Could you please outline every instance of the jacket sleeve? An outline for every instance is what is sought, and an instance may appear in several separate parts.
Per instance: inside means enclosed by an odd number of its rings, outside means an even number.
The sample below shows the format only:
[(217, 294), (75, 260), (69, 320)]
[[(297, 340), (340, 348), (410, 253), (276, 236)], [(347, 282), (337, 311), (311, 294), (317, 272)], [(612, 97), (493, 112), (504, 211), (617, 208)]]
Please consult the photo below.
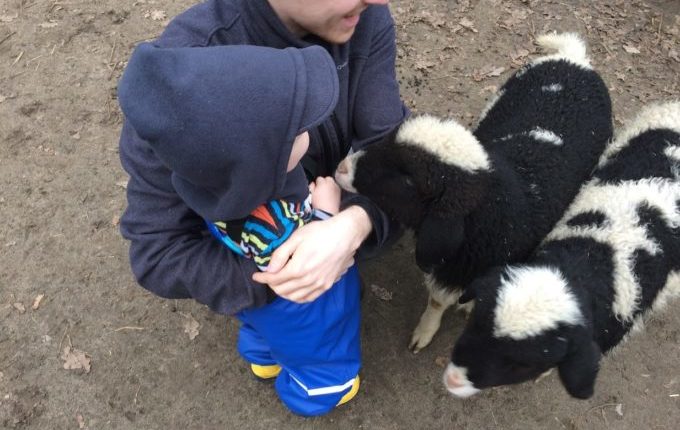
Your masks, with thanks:
[[(356, 151), (372, 143), (379, 141), (401, 124), (410, 113), (400, 98), (399, 85), (396, 76), (395, 62), (396, 58), (396, 39), (394, 23), (387, 7), (381, 7), (379, 20), (381, 24), (373, 36), (370, 51), (360, 80), (353, 117), (354, 131), (352, 148)], [(366, 197), (349, 193), (343, 200), (343, 206), (356, 205), (360, 206), (368, 213), (373, 225), (373, 232), (360, 248), (358, 258), (369, 258), (398, 239), (403, 229), (396, 221), (391, 219)]]
[(122, 217), (120, 226), (122, 235), (130, 241), (130, 260), (133, 273), (141, 286), (159, 296), (167, 298), (193, 298), (218, 313), (233, 314), (245, 308), (265, 304), (267, 288), (251, 280), (251, 276), (257, 269), (252, 261), (238, 257), (227, 249), (208, 233), (203, 220), (185, 204), (173, 189), (170, 172), (154, 154), (148, 143), (141, 139), (127, 121), (123, 127), (120, 143), (120, 155), (123, 167), (130, 176), (127, 188), (128, 207)]

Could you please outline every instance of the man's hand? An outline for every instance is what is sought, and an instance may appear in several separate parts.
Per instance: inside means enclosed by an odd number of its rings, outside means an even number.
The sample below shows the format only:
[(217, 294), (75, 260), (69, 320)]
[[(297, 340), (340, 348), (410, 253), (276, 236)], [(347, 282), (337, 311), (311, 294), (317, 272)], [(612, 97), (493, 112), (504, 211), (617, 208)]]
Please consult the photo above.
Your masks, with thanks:
[(370, 234), (372, 227), (369, 217), (363, 209), (357, 206), (351, 206), (330, 219), (323, 221), (315, 221), (300, 228), (274, 252), (267, 271), (254, 273), (253, 281), (268, 285), (278, 295), (292, 301), (300, 303), (312, 301), (329, 289), (347, 270), (354, 262), (354, 254), (365, 238)]

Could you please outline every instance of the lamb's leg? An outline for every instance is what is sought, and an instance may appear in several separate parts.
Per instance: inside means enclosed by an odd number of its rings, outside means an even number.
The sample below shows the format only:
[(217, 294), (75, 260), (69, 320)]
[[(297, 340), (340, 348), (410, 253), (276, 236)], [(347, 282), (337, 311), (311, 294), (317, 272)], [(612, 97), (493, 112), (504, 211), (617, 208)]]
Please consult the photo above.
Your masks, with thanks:
[(446, 289), (436, 283), (432, 276), (426, 274), (425, 279), (425, 285), (429, 292), (429, 298), (426, 310), (422, 315), (419, 323), (413, 333), (409, 347), (414, 353), (417, 353), (429, 344), (440, 326), (442, 317), (445, 311), (452, 305), (457, 303), (460, 294), (460, 290), (454, 290)]

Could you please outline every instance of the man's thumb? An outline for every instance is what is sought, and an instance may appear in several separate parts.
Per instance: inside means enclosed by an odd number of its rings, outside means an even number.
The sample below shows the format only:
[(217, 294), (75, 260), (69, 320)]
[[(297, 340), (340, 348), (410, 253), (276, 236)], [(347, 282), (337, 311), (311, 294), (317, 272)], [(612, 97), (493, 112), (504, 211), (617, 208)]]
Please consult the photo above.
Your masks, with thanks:
[(276, 273), (280, 271), (286, 264), (292, 255), (292, 251), (295, 247), (290, 246), (290, 238), (274, 252), (271, 259), (269, 264), (266, 270), (267, 273)]

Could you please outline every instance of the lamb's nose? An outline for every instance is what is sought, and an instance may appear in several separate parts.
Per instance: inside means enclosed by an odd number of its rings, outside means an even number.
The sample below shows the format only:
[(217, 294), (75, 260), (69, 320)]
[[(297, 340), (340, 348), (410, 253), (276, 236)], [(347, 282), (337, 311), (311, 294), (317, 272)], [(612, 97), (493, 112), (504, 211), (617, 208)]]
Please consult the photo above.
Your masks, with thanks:
[(346, 159), (343, 159), (337, 168), (337, 173), (340, 174), (347, 174), (349, 171)]
[(459, 388), (463, 386), (464, 384), (461, 377), (460, 373), (454, 370), (455, 371), (447, 371), (446, 377), (445, 379), (447, 387), (451, 389)]

